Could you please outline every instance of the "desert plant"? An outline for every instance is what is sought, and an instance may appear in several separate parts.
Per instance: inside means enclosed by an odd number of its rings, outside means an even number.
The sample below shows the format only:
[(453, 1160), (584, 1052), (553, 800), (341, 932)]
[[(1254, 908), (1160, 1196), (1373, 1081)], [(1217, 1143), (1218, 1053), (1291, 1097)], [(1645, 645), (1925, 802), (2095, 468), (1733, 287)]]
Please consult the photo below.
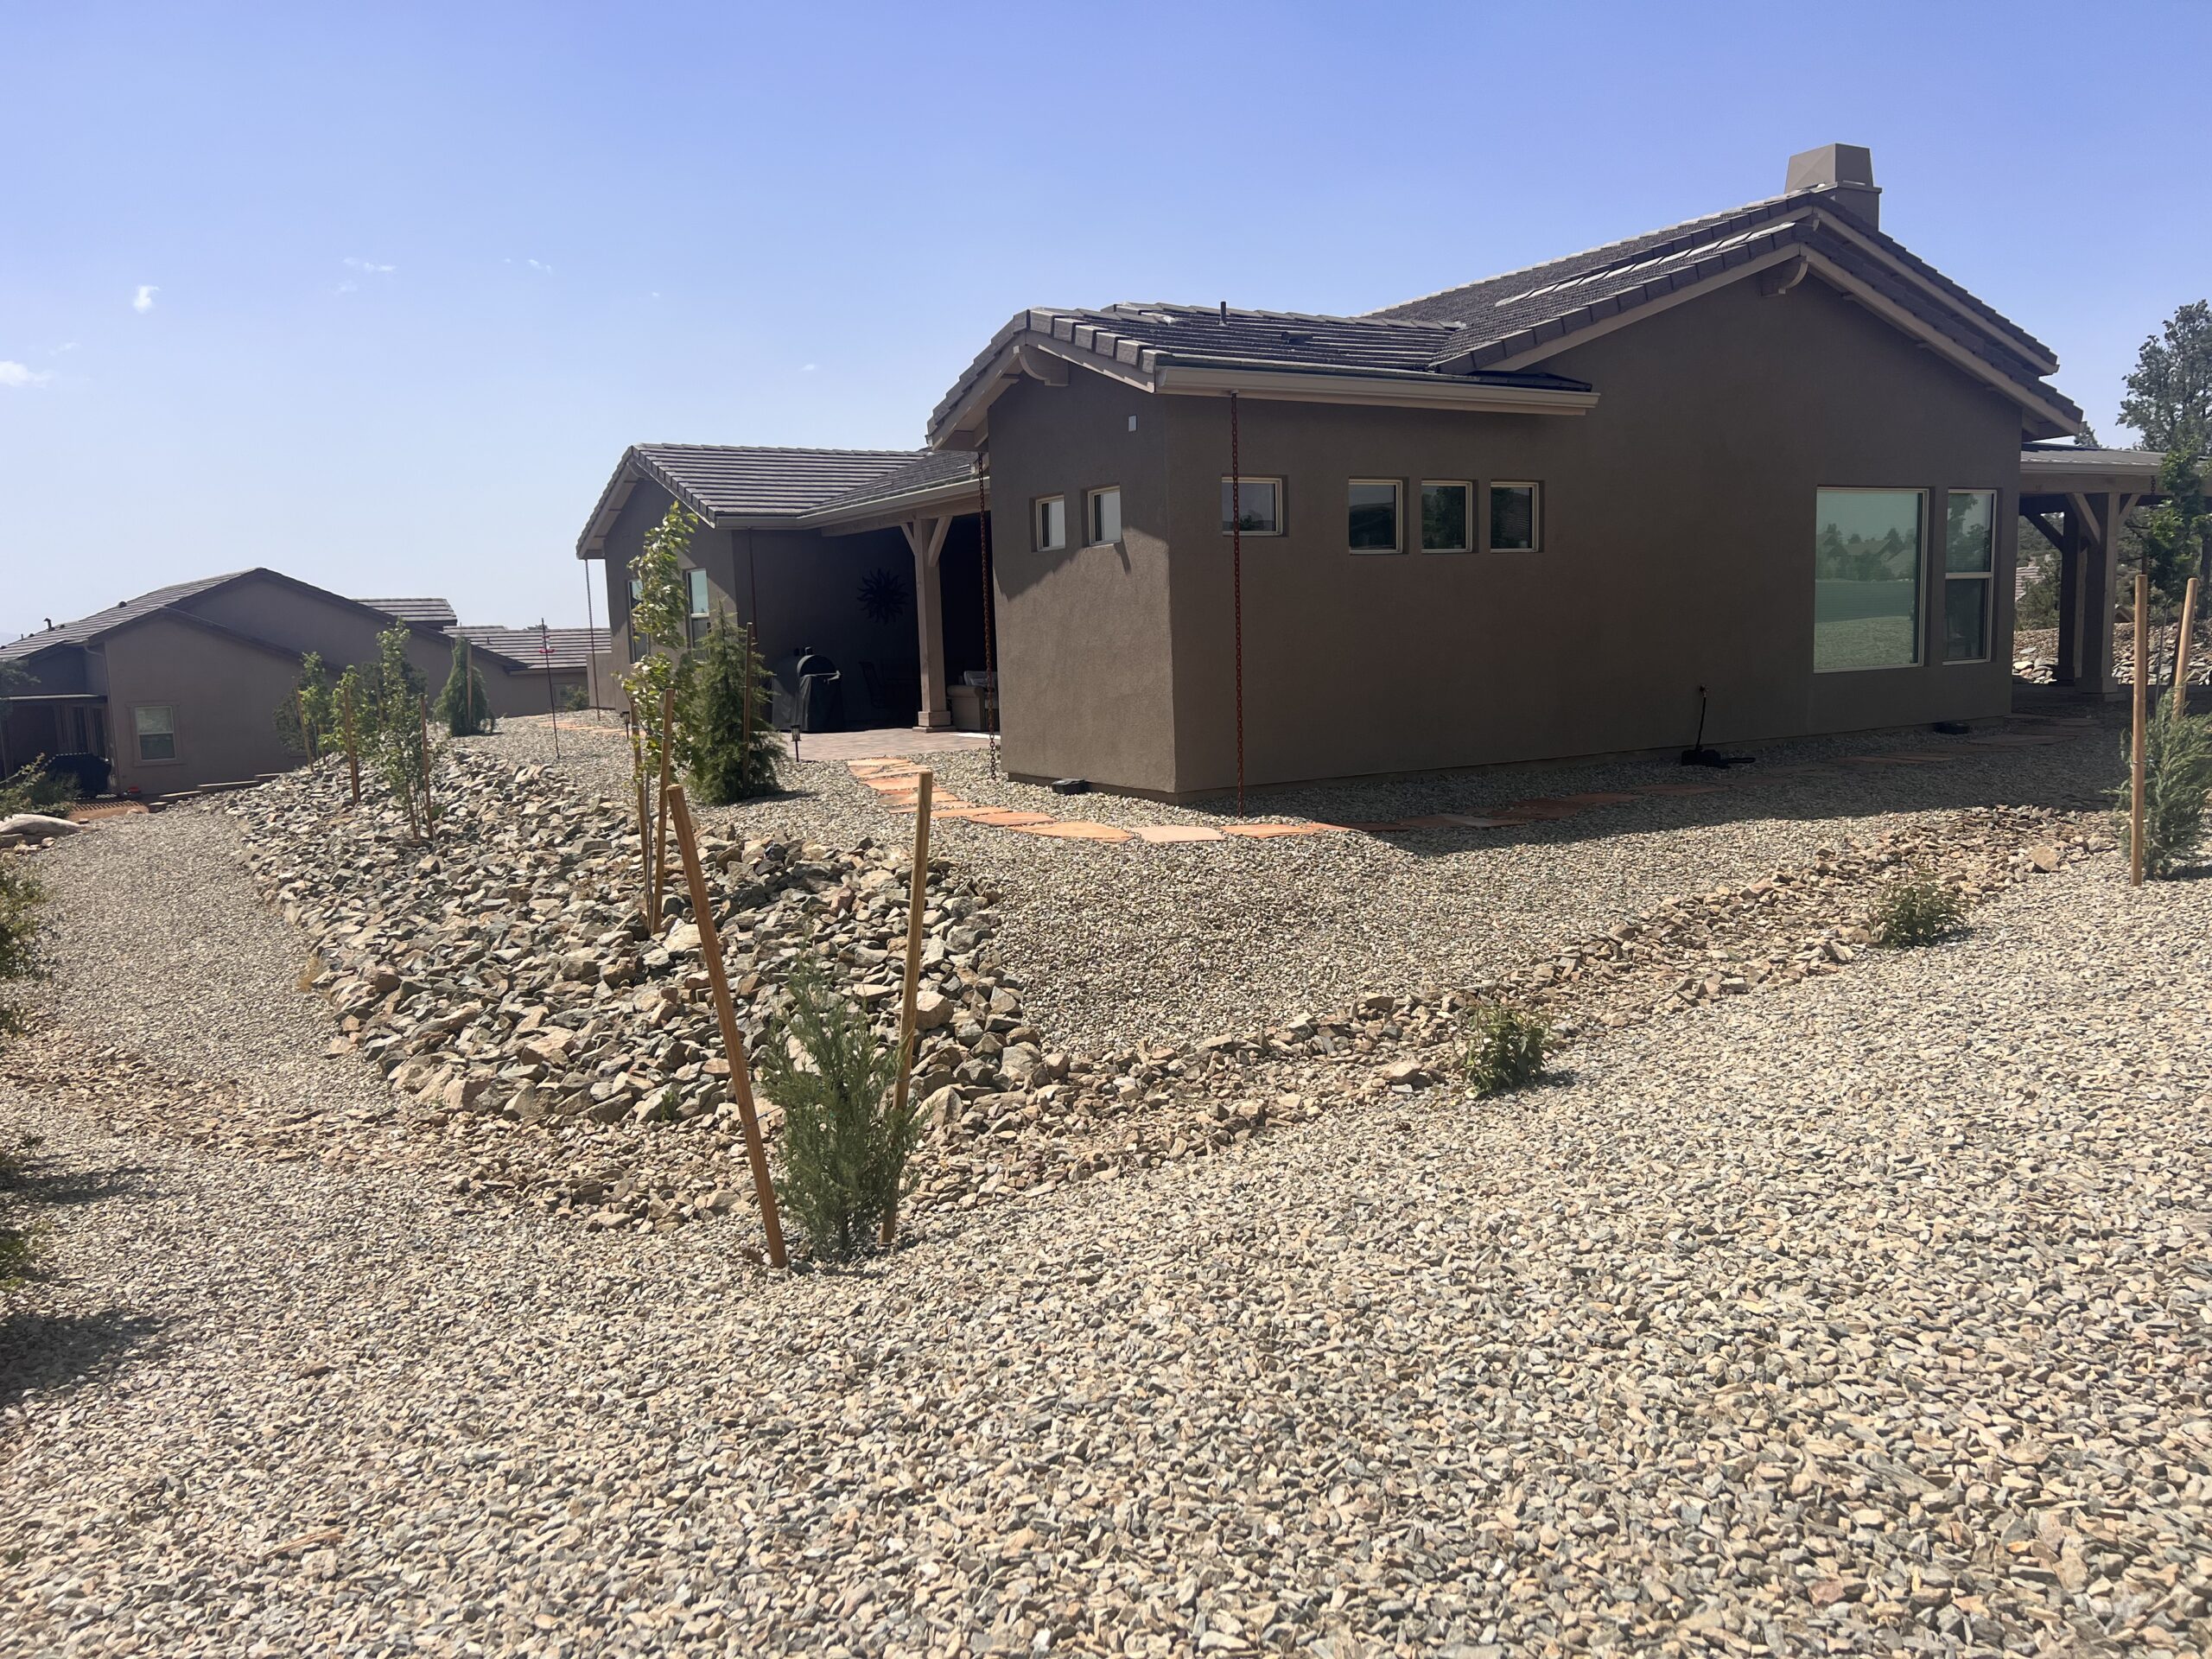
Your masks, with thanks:
[(372, 674), (365, 679), (368, 709), (360, 739), (365, 754), (405, 811), (412, 832), (423, 835), (431, 830), (427, 779), (442, 751), (428, 739), (423, 728), (423, 679), (409, 661), (406, 652), (410, 632), (404, 623), (378, 634), (378, 657)]
[(865, 1011), (832, 989), (820, 968), (808, 958), (792, 971), (786, 986), (788, 1008), (772, 1027), (759, 1070), (764, 1091), (784, 1112), (778, 1201), (800, 1228), (816, 1257), (840, 1261), (869, 1247), (899, 1196), (919, 1122), (918, 1105), (910, 1101), (902, 1109), (893, 1103), (899, 1063), (895, 1046), (879, 1041)]
[(67, 772), (49, 769), (42, 754), (0, 782), (0, 817), (24, 812), (51, 814), (60, 812), (79, 798), (76, 779)]
[(1542, 1020), (1534, 1014), (1501, 1003), (1479, 1005), (1470, 1020), (1470, 1040), (1464, 1067), (1467, 1079), (1478, 1096), (1489, 1096), (1528, 1088), (1541, 1081), (1545, 1075), (1545, 1055), (1550, 1036)]
[[(2145, 785), (2143, 867), (2147, 879), (2167, 879), (2192, 861), (2204, 843), (2209, 793), (2212, 795), (2212, 715), (2191, 715), (2183, 711), (2178, 696), (2170, 693), (2159, 711), (2146, 722), (2144, 752)], [(2113, 790), (2120, 842), (2132, 859), (2132, 782)]]
[(690, 605), (683, 562), (701, 521), (679, 503), (671, 505), (659, 524), (648, 532), (632, 567), (635, 595), (631, 603), (628, 625), (636, 660), (620, 678), (643, 737), (643, 768), (647, 777), (658, 774), (663, 736), (660, 728), (664, 693), (673, 691), (677, 708), (683, 707), (695, 667), (690, 647)]
[(274, 709), (275, 724), (282, 742), (289, 752), (308, 756), (319, 755), (333, 732), (335, 702), (327, 668), (319, 653), (311, 651), (303, 654), (292, 693)]
[(41, 911), (45, 897), (44, 891), (21, 859), (0, 852), (0, 1034), (12, 1033), (22, 1029), (22, 1010), (9, 994), (10, 985), (46, 977), (47, 968), (41, 935)]
[(678, 723), (676, 749), (701, 801), (721, 805), (772, 791), (776, 786), (780, 744), (772, 725), (769, 690), (749, 628), (733, 626), (727, 614), (719, 613), (696, 658)]
[(588, 688), (582, 685), (572, 685), (564, 689), (560, 696), (558, 707), (561, 711), (573, 713), (586, 711), (592, 708), (591, 695)]
[(1891, 885), (1874, 904), (1872, 931), (1876, 940), (1885, 948), (1912, 948), (1934, 943), (1955, 932), (1963, 924), (1967, 908), (1960, 893), (1928, 876), (1912, 876)]
[(465, 638), (455, 639), (449, 676), (434, 706), (436, 715), (454, 738), (480, 735), (492, 729), (493, 721), (484, 677), (473, 664), (473, 645)]

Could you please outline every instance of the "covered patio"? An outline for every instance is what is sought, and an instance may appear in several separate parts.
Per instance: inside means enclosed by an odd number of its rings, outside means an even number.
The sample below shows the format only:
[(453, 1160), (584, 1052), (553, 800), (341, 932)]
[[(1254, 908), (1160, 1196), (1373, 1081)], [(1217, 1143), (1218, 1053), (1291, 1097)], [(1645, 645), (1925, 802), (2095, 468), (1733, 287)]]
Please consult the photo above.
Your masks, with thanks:
[(2059, 551), (2059, 615), (2056, 681), (2083, 696), (2115, 699), (2126, 694), (2113, 672), (2113, 626), (2120, 598), (2120, 530), (2128, 511), (2139, 505), (2156, 503), (2163, 454), (2145, 450), (2087, 449), (2063, 444), (2037, 444), (2023, 448), (2018, 512)]

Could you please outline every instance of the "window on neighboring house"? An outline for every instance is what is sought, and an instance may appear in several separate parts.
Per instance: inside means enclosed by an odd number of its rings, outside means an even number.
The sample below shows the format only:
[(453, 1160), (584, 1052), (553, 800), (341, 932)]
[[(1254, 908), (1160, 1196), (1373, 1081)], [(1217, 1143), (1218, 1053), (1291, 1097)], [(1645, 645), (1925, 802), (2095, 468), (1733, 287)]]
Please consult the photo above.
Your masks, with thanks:
[(1541, 550), (1541, 485), (1528, 481), (1494, 482), (1489, 488), (1490, 549), (1492, 552)]
[(1844, 488), (1817, 491), (1815, 572), (1815, 670), (1822, 672), (1911, 666), (1919, 663), (1924, 493), (1916, 490)]
[(640, 579), (633, 574), (628, 580), (627, 588), (629, 601), (633, 607), (642, 596), (642, 589)]
[(1117, 486), (1090, 491), (1087, 494), (1088, 542), (1091, 545), (1103, 545), (1118, 543), (1122, 537), (1122, 493)]
[(1236, 480), (1223, 478), (1221, 485), (1221, 530), (1226, 535), (1234, 525), (1248, 535), (1279, 535), (1282, 533), (1282, 486), (1280, 478), (1244, 476)]
[(1471, 547), (1472, 483), (1465, 481), (1424, 481), (1422, 485), (1422, 549), (1426, 551), (1468, 551)]
[(703, 569), (694, 568), (685, 570), (689, 617), (695, 620), (703, 620), (709, 615), (709, 589), (707, 574)]
[(142, 762), (169, 761), (176, 759), (173, 705), (137, 705), (133, 711), (137, 759)]
[(1056, 496), (1039, 499), (1035, 503), (1035, 545), (1038, 551), (1060, 550), (1066, 546), (1066, 509), (1065, 498)]
[(1348, 543), (1354, 552), (1396, 552), (1400, 547), (1400, 483), (1396, 480), (1353, 479), (1348, 484)]
[(1954, 663), (1983, 662), (1990, 656), (1997, 495), (1995, 491), (1954, 491), (1948, 493), (1944, 590), (1945, 661)]

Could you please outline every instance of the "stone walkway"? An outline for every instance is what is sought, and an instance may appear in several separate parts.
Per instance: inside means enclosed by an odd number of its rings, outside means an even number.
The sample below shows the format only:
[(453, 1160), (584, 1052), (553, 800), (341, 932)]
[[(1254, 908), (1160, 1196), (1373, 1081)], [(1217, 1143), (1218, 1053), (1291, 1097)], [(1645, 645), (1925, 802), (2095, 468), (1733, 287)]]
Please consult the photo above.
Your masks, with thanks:
[[(1840, 757), (1833, 761), (1780, 767), (1716, 770), (1700, 775), (1705, 781), (1637, 785), (1627, 790), (1524, 798), (1481, 813), (1437, 813), (1402, 820), (1327, 822), (1315, 820), (1122, 826), (1041, 811), (977, 804), (944, 792), (932, 795), (931, 817), (969, 822), (1034, 836), (1106, 843), (1181, 843), (1351, 833), (1387, 834), (1408, 830), (1509, 829), (1574, 817), (1588, 811), (1627, 805), (1646, 798), (1696, 796), (1781, 785), (1840, 774), (1843, 769), (1939, 766), (1987, 750), (2051, 745), (2096, 729), (2092, 720), (2017, 716), (2011, 724), (2031, 729), (1989, 730), (1955, 743)], [(918, 779), (926, 768), (916, 757), (928, 751), (911, 749), (900, 754), (871, 753), (845, 757), (850, 773), (897, 813), (918, 810)], [(881, 733), (854, 733), (807, 740), (810, 759), (829, 759), (812, 746), (837, 741), (881, 739)], [(931, 741), (971, 734), (915, 733), (912, 736)], [(948, 747), (983, 747), (979, 738)]]

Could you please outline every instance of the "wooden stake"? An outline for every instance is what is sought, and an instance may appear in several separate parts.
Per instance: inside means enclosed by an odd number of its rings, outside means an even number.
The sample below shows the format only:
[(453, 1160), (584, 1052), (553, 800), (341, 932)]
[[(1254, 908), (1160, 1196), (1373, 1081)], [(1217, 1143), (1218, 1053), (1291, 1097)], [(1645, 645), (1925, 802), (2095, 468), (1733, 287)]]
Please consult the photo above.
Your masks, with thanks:
[(660, 930), (665, 904), (666, 859), (669, 824), (668, 792), (671, 787), (671, 739), (674, 690), (664, 687), (662, 696), (657, 800), (660, 803), (652, 855), (652, 874), (653, 912), (649, 918), (650, 928), (656, 933)]
[(664, 793), (667, 817), (672, 819), (691, 899), (693, 914), (725, 1046), (732, 1094), (739, 1111), (766, 1236), (768, 1265), (780, 1270), (787, 1266), (776, 1197), (759, 1125), (744, 1040), (737, 1023), (708, 888), (684, 794), (680, 786), (670, 785)]
[(435, 828), (429, 747), (429, 712), (427, 696), (420, 697), (421, 722), (418, 728), (418, 763), (420, 771), (423, 836), (426, 842), (435, 842)]
[(2145, 750), (2147, 722), (2147, 680), (2149, 646), (2149, 588), (2147, 574), (2138, 572), (2135, 587), (2134, 641), (2131, 763), (2131, 885), (2140, 887), (2145, 877), (2144, 836), (2145, 816), (2146, 767)]
[[(909, 1102), (917, 1037), (917, 1001), (928, 873), (928, 848), (934, 772), (925, 769), (919, 773), (913, 859), (910, 876), (910, 900), (899, 1030), (899, 1052), (893, 1116), (903, 1118)], [(887, 1246), (896, 1243), (898, 1195), (895, 1188), (886, 1205), (881, 1222), (880, 1242)]]
[(640, 904), (650, 929), (655, 912), (651, 863), (651, 819), (648, 810), (640, 726), (633, 708), (626, 712), (633, 753), (633, 774), (640, 851), (640, 871), (643, 887)]
[(2198, 592), (2199, 577), (2190, 576), (2186, 586), (2181, 616), (2170, 712), (2177, 715), (2186, 713), (2188, 696), (2188, 677), (2192, 632)]
[(359, 773), (355, 721), (351, 686), (344, 690), (341, 699), (345, 748), (349, 771), (353, 806), (358, 809), (360, 802)]

